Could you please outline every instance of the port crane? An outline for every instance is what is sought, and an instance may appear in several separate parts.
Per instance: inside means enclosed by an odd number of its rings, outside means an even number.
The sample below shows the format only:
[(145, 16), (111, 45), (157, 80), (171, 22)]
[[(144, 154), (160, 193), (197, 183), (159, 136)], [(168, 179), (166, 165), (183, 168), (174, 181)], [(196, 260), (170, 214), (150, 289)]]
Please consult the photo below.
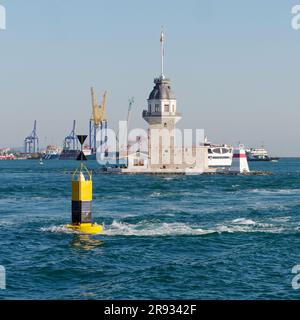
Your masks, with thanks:
[(133, 96), (130, 100), (129, 98), (129, 103), (127, 117), (127, 125), (129, 129), (129, 125), (131, 114), (132, 108), (134, 104), (135, 100), (135, 99)]
[(71, 132), (64, 140), (64, 149), (69, 150), (78, 150), (78, 142), (76, 134), (76, 120), (74, 120), (73, 123), (73, 128)]
[[(129, 125), (131, 117), (132, 110), (133, 104), (134, 106), (135, 99), (133, 96), (130, 100), (129, 98), (129, 102), (127, 114), (127, 130), (129, 129)], [(116, 151), (117, 166), (119, 166), (120, 160), (120, 153), (119, 130), (118, 131), (116, 135), (117, 153)], [(126, 153), (127, 163), (128, 161), (128, 150), (129, 148), (128, 141), (126, 141)]]
[[(127, 129), (129, 128), (129, 124), (132, 108), (135, 101), (134, 97), (133, 96), (130, 100), (129, 98), (129, 103), (127, 115)], [(119, 129), (116, 136), (117, 143), (119, 143)]]
[(97, 135), (99, 131), (100, 137), (100, 151), (101, 157), (108, 157), (108, 138), (107, 129), (108, 131), (107, 122), (106, 106), (107, 96), (106, 90), (102, 96), (102, 101), (101, 105), (98, 105), (95, 91), (93, 87), (91, 88), (92, 104), (92, 116), (90, 120), (89, 133), (90, 143), (90, 147), (92, 154), (96, 154), (97, 150)]
[(24, 143), (24, 148), (25, 154), (39, 153), (39, 139), (37, 133), (37, 122), (35, 119), (34, 123), (34, 127), (33, 130), (31, 134), (25, 138)]

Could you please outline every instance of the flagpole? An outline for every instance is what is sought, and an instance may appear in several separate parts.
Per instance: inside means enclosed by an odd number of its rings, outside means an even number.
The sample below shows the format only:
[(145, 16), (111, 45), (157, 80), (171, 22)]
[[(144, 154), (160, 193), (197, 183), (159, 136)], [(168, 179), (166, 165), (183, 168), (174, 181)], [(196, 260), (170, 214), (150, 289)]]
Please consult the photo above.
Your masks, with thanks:
[(163, 28), (162, 28), (160, 41), (161, 43), (161, 78), (164, 79), (164, 35)]

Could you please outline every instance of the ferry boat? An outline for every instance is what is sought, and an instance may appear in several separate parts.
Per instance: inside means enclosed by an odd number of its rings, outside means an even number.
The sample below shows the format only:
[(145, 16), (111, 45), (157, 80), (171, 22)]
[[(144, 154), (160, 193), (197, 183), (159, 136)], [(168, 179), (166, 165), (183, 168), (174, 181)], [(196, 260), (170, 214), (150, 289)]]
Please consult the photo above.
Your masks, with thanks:
[[(78, 149), (71, 149), (64, 147), (59, 157), (59, 160), (76, 160), (80, 152), (80, 150)], [(83, 148), (83, 152), (87, 159), (88, 160), (96, 160), (96, 155), (91, 153), (93, 152), (91, 150), (88, 146), (84, 145)]]
[(279, 160), (281, 158), (277, 157), (270, 157), (267, 151), (263, 146), (259, 148), (251, 148), (246, 150), (246, 153), (248, 161), (271, 161), (275, 162)]
[(59, 157), (59, 160), (76, 160), (79, 154), (80, 154), (80, 150), (74, 149), (75, 150), (71, 149), (66, 149), (64, 148), (61, 153)]
[(60, 154), (62, 149), (57, 146), (53, 145), (48, 145), (44, 154), (43, 157), (44, 160), (55, 160), (59, 159)]

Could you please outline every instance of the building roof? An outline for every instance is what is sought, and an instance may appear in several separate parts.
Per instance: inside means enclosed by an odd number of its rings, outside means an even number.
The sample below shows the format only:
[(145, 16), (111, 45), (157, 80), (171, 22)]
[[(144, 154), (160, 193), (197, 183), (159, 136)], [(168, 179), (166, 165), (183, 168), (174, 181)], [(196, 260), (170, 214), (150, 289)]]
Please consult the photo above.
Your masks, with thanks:
[(166, 78), (161, 77), (154, 80), (155, 85), (151, 93), (150, 92), (149, 100), (157, 100), (161, 99), (176, 100), (176, 97), (174, 93), (171, 88), (170, 83), (170, 79), (166, 79)]

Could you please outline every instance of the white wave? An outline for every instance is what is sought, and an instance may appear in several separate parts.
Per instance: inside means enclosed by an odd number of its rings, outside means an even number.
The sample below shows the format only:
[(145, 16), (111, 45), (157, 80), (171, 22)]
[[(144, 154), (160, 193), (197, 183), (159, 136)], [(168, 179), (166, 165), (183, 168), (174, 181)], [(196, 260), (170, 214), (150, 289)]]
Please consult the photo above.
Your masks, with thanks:
[(242, 223), (231, 225), (221, 225), (217, 226), (216, 231), (219, 233), (257, 233), (255, 232), (262, 233), (281, 233), (285, 231), (282, 227), (278, 227), (271, 224), (257, 223), (253, 222), (255, 223), (241, 224)]
[(190, 225), (183, 223), (156, 223), (143, 221), (136, 224), (131, 224), (117, 221), (113, 221), (111, 225), (104, 228), (103, 235), (110, 236), (138, 236), (142, 237), (165, 236), (199, 236), (216, 233), (220, 234), (225, 233), (252, 233), (256, 232), (265, 233), (280, 233), (285, 230), (281, 227), (277, 227), (271, 224), (259, 223), (249, 219), (241, 218), (234, 220), (230, 223), (219, 224), (214, 227), (207, 229), (203, 229), (202, 227), (194, 225)]
[(203, 235), (215, 232), (212, 230), (204, 230), (200, 228), (190, 226), (183, 223), (153, 223), (141, 222), (137, 224), (131, 224), (115, 221), (109, 227), (105, 227), (103, 234), (109, 236), (164, 236), (197, 235)]
[(169, 181), (173, 180), (177, 177), (164, 177), (164, 180)]
[[(262, 233), (281, 233), (287, 231), (282, 227), (264, 223), (259, 223), (249, 219), (243, 218), (239, 218), (230, 222), (216, 225), (216, 226), (206, 229), (196, 225), (188, 225), (190, 224), (176, 222), (172, 223), (165, 223), (149, 221), (142, 221), (136, 224), (132, 224), (114, 220), (111, 225), (104, 226), (104, 229), (102, 235), (107, 236), (125, 236), (148, 237), (179, 236), (200, 236), (217, 233), (217, 234), (228, 233), (253, 233), (257, 232)], [(57, 233), (78, 234), (78, 232), (69, 229), (62, 225), (58, 226), (45, 227), (40, 229), (43, 232)]]
[(280, 194), (295, 194), (300, 193), (300, 189), (252, 189), (248, 191), (252, 193), (257, 193), (265, 195)]
[(233, 220), (232, 223), (242, 225), (256, 225), (256, 222), (250, 219), (243, 218), (240, 218)]
[(216, 227), (216, 232), (220, 234), (223, 233), (236, 233), (249, 232), (252, 230), (249, 227), (245, 226), (234, 226), (220, 225)]
[[(257, 222), (250, 219), (243, 218), (239, 218), (232, 221), (232, 225), (233, 223), (235, 225), (231, 227), (229, 225), (229, 229), (233, 231), (252, 232), (264, 232), (275, 233), (283, 231), (283, 228), (269, 223), (261, 222)], [(239, 226), (244, 227), (242, 226), (246, 227), (243, 229), (239, 229)]]
[(154, 192), (149, 196), (153, 198), (160, 197), (161, 195), (161, 193), (159, 192)]
[(76, 234), (79, 232), (66, 228), (66, 226), (62, 225), (60, 226), (54, 226), (48, 227), (44, 227), (40, 229), (42, 232), (57, 233), (65, 233), (69, 234), (76, 233)]
[(10, 226), (15, 224), (11, 221), (7, 220), (0, 220), (0, 226)]
[(286, 222), (290, 221), (291, 217), (290, 216), (286, 216), (284, 217), (276, 217), (271, 219), (271, 221), (278, 222)]

